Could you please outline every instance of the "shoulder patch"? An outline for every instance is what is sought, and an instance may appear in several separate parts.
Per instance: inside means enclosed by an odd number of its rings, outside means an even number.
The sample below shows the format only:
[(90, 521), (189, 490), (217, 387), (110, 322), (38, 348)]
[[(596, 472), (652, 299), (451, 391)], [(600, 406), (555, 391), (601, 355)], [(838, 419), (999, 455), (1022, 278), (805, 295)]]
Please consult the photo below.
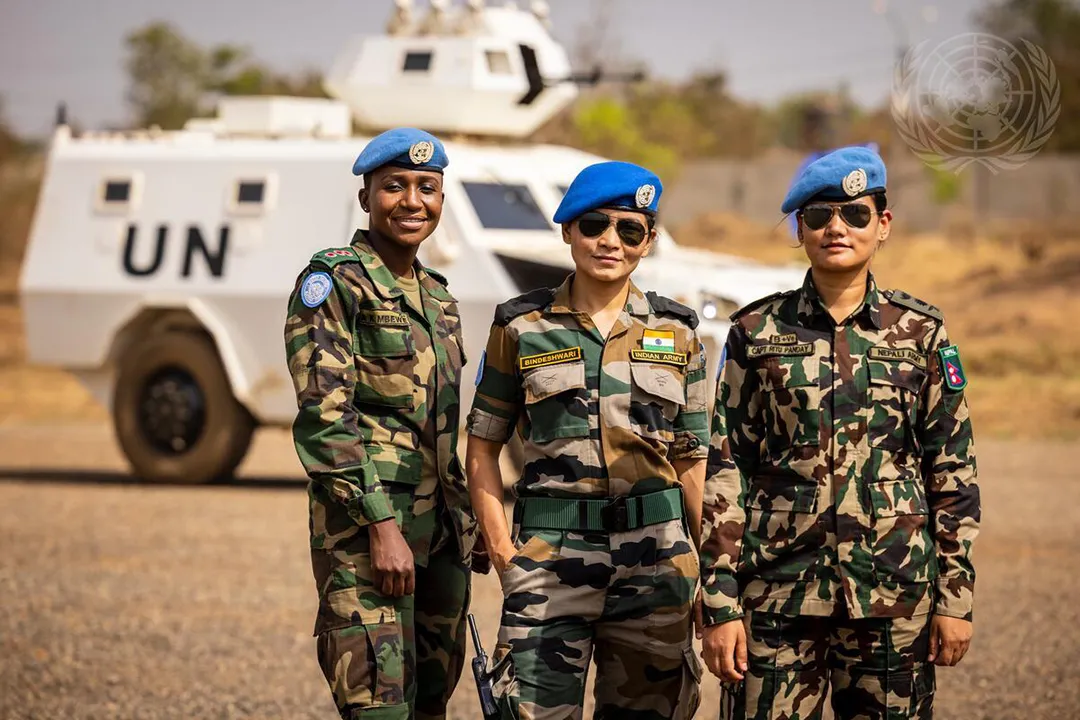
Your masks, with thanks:
[(314, 254), (311, 258), (311, 263), (317, 263), (329, 268), (332, 268), (341, 263), (346, 262), (359, 262), (360, 260), (353, 248), (347, 246), (345, 247), (331, 248), (322, 250)]
[(547, 288), (539, 288), (497, 305), (495, 313), (495, 323), (501, 326), (505, 326), (514, 318), (550, 305), (554, 298), (554, 290)]
[(940, 321), (944, 320), (942, 313), (939, 309), (900, 290), (887, 290), (883, 293), (888, 300), (894, 304), (920, 313), (931, 317)]
[(306, 307), (315, 309), (330, 295), (333, 285), (330, 275), (322, 271), (310, 273), (304, 280), (299, 291), (301, 300)]
[(689, 325), (691, 329), (695, 329), (699, 323), (699, 319), (696, 312), (690, 308), (669, 298), (659, 295), (652, 291), (647, 291), (646, 296), (650, 305), (654, 311), (674, 316), (681, 319)]
[(756, 309), (773, 300), (790, 295), (796, 291), (794, 290), (777, 292), (750, 302), (737, 310), (729, 316), (729, 320), (734, 321), (741, 316)]
[(445, 287), (448, 287), (448, 280), (444, 275), (430, 267), (423, 267), (424, 272), (429, 275), (438, 282)]

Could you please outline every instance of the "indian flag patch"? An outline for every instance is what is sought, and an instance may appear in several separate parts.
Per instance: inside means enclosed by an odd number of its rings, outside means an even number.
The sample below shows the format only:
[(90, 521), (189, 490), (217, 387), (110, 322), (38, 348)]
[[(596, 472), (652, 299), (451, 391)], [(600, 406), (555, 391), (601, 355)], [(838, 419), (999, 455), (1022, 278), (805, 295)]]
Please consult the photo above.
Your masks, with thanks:
[(674, 331), (645, 330), (642, 342), (642, 349), (656, 352), (675, 353), (675, 335)]

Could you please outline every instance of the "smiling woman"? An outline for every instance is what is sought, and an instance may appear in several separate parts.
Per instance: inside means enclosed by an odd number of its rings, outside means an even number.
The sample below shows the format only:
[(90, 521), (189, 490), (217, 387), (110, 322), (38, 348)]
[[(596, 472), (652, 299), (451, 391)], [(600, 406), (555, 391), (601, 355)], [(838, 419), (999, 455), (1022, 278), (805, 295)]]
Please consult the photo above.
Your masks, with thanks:
[(290, 302), (284, 338), (299, 411), (293, 426), (296, 451), (310, 478), (311, 561), (320, 601), (315, 624), (318, 661), (343, 719), (373, 710), (381, 717), (444, 716), (464, 659), (464, 613), (470, 592), (475, 524), (456, 451), (463, 339), (457, 306), (442, 277), (416, 260), (419, 247), (436, 230), (443, 210), (442, 174), (449, 161), (440, 141), (424, 131), (399, 127), (373, 139), (355, 161), (353, 172), (365, 180), (357, 198), (369, 218), (369, 231), (357, 230), (350, 245), (317, 252), (298, 278)]

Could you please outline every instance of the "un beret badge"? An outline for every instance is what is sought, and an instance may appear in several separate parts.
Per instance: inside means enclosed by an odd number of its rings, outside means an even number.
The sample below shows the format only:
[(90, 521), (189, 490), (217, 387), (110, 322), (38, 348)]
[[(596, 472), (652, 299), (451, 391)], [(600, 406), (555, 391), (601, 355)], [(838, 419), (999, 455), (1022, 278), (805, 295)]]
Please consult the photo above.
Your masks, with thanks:
[(867, 176), (865, 171), (861, 168), (850, 172), (844, 179), (842, 185), (843, 189), (848, 196), (853, 197), (864, 191), (867, 186)]
[(644, 184), (638, 188), (635, 199), (637, 207), (642, 208), (648, 207), (652, 202), (655, 196), (655, 187), (650, 184)]
[(430, 161), (434, 153), (434, 145), (429, 141), (421, 141), (412, 145), (409, 151), (410, 160), (417, 165), (421, 165)]

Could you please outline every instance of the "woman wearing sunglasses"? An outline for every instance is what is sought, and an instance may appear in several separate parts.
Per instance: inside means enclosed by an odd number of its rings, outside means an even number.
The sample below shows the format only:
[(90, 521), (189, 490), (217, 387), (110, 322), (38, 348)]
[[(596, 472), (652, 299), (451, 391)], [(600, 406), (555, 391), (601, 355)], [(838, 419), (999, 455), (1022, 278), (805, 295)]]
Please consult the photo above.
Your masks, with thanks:
[[(698, 704), (699, 662), (691, 647), (691, 610), (698, 574), (697, 545), (708, 431), (705, 359), (693, 310), (635, 286), (629, 277), (655, 241), (655, 214), (662, 187), (654, 173), (629, 163), (607, 162), (584, 168), (571, 185), (554, 217), (570, 249), (576, 268), (558, 288), (530, 292), (498, 306), (476, 382), (478, 386), (468, 424), (467, 473), (471, 497), (504, 593), (501, 627), (493, 657), (496, 693), (505, 716), (546, 720), (581, 717), (588, 665), (596, 660), (595, 717), (691, 718)], [(507, 527), (498, 457), (516, 429), (525, 444), (525, 466), (515, 485), (513, 532)]]
[(840, 149), (810, 164), (794, 182), (781, 210), (797, 214), (798, 236), (811, 264), (801, 288), (761, 299), (737, 312), (721, 360), (706, 481), (702, 552), (703, 656), (710, 670), (726, 682), (725, 700), (735, 705), (733, 718), (820, 718), (829, 691), (835, 718), (930, 718), (937, 665), (956, 665), (966, 653), (971, 636), (975, 570), (970, 556), (980, 520), (980, 502), (963, 367), (939, 310), (898, 290), (879, 290), (869, 266), (890, 233), (885, 168), (878, 154), (861, 147)]

